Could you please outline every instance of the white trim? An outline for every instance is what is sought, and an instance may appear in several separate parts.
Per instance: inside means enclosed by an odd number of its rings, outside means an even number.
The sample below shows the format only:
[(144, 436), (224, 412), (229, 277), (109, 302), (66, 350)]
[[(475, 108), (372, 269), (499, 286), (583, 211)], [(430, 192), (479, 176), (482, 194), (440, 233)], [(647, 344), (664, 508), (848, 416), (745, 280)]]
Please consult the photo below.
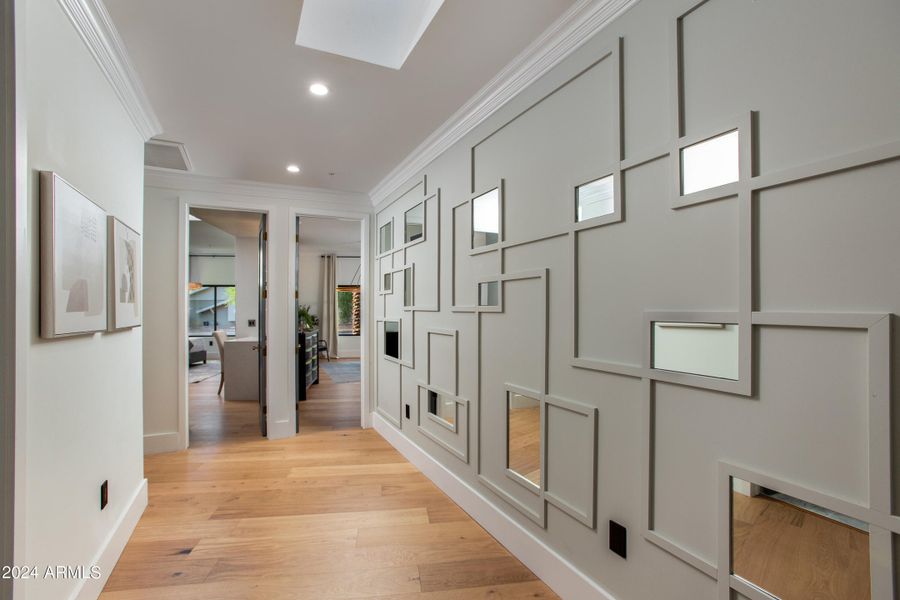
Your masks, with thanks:
[(85, 43), (100, 69), (107, 78), (139, 133), (145, 141), (163, 132), (162, 127), (152, 107), (137, 73), (128, 55), (124, 45), (104, 5), (102, 0), (58, 0), (60, 5)]
[(539, 37), (505, 67), (455, 113), (417, 147), (368, 193), (375, 207), (391, 197), (398, 188), (464, 136), (563, 60), (638, 0), (579, 0)]
[(101, 574), (98, 579), (84, 579), (75, 589), (69, 600), (93, 600), (98, 598), (123, 551), (140, 518), (148, 504), (148, 498), (147, 479), (142, 479), (122, 514), (111, 531), (102, 544), (100, 549), (90, 564), (98, 566)]
[(171, 432), (155, 433), (145, 434), (143, 438), (144, 446), (144, 455), (177, 451), (185, 449), (184, 445), (181, 441), (179, 431), (173, 431)]
[(615, 600), (614, 596), (523, 527), (500, 509), (486, 497), (429, 455), (377, 413), (372, 415), (375, 430), (420, 470), (456, 503), (562, 598)]
[[(366, 201), (367, 195), (356, 192), (348, 192), (319, 188), (266, 183), (244, 180), (232, 179), (181, 172), (165, 171), (159, 169), (145, 168), (144, 186), (148, 187), (178, 191), (189, 191), (247, 198), (258, 198), (270, 201), (276, 199), (302, 203), (305, 216), (336, 215), (360, 219), (364, 215), (372, 214), (372, 210)], [(314, 209), (320, 209), (326, 213), (319, 213)]]

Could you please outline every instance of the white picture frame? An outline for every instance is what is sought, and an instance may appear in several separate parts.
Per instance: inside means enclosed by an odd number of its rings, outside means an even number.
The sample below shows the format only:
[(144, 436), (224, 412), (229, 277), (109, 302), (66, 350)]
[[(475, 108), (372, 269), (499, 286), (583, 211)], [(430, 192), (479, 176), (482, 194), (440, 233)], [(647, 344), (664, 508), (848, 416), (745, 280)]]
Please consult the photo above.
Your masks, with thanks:
[(142, 256), (141, 235), (114, 216), (108, 216), (109, 244), (109, 317), (108, 330), (113, 331), (141, 326), (142, 320)]
[(89, 199), (56, 173), (44, 171), (40, 175), (41, 227), (41, 337), (49, 339), (69, 336), (90, 334), (107, 329), (107, 216), (104, 210)]

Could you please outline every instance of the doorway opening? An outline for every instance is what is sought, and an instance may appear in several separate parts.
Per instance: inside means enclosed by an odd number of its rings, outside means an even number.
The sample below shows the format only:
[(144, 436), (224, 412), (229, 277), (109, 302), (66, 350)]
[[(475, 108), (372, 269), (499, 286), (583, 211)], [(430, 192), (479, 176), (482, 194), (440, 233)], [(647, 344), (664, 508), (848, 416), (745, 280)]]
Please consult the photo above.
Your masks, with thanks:
[(192, 446), (213, 444), (228, 440), (265, 436), (267, 407), (266, 376), (267, 350), (266, 345), (267, 265), (267, 214), (258, 212), (189, 207), (187, 274), (187, 341), (188, 423), (189, 439)]
[(360, 427), (362, 332), (364, 328), (363, 298), (362, 233), (359, 220), (300, 216), (295, 220), (295, 282), (297, 349), (296, 353), (297, 433), (304, 434)]

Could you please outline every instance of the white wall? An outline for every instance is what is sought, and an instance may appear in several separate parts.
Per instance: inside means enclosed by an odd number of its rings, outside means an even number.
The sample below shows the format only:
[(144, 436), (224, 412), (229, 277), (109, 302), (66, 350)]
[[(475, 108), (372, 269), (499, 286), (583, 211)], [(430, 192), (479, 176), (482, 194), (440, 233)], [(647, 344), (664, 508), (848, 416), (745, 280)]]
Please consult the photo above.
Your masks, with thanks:
[(250, 326), (247, 321), (251, 320), (258, 321), (259, 311), (259, 242), (257, 237), (236, 237), (234, 264), (235, 268), (236, 302), (236, 331), (237, 337), (258, 337), (258, 329), (256, 325)]
[[(144, 251), (148, 258), (145, 272), (151, 272), (154, 277), (178, 283), (180, 259), (169, 251), (179, 245), (179, 230), (186, 229), (187, 205), (215, 208), (253, 210), (268, 213), (269, 273), (268, 344), (269, 438), (294, 436), (294, 277), (295, 217), (299, 214), (367, 219), (371, 209), (365, 195), (224, 180), (208, 177), (148, 172), (145, 193), (145, 213), (148, 218), (176, 225), (147, 238)], [(145, 388), (145, 412), (148, 416), (148, 426), (144, 432), (147, 451), (168, 451), (185, 447), (186, 383), (179, 379), (184, 372), (179, 358), (172, 359), (174, 349), (179, 349), (178, 332), (179, 307), (166, 300), (159, 310), (145, 318), (145, 327), (163, 330), (145, 349), (144, 377), (162, 382)], [(170, 298), (177, 303), (179, 294), (175, 292)], [(367, 390), (368, 378), (364, 373), (363, 385)]]
[[(143, 230), (143, 141), (115, 93), (56, 0), (32, 0), (27, 3), (25, 38), (26, 97), (28, 137), (28, 263), (31, 284), (27, 308), (30, 337), (26, 345), (28, 413), (25, 428), (26, 447), (25, 555), (20, 563), (34, 565), (96, 565), (112, 536), (127, 536), (130, 531), (117, 531), (130, 508), (140, 512), (147, 502), (142, 457), (142, 328), (51, 341), (39, 338), (39, 208), (38, 171), (55, 170), (108, 212), (139, 232)], [(36, 580), (25, 584), (29, 600), (71, 598), (84, 582), (76, 579)], [(100, 483), (109, 480), (109, 505), (101, 512), (99, 505)]]
[(189, 258), (189, 279), (193, 282), (214, 285), (231, 285), (235, 283), (236, 279), (236, 273), (235, 256), (214, 256), (192, 255)]

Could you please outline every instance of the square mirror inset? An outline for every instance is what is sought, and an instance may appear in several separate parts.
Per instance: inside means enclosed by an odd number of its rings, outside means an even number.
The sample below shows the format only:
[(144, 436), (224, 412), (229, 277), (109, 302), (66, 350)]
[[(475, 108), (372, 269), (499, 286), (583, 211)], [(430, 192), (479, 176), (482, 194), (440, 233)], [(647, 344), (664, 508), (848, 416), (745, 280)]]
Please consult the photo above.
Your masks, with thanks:
[[(870, 598), (870, 569), (868, 524), (788, 495), (736, 478), (732, 478), (731, 502), (732, 510), (731, 534), (732, 574), (778, 598), (790, 600), (824, 597), (836, 600), (866, 599)], [(813, 594), (812, 589), (823, 591)]]
[(681, 193), (685, 195), (739, 181), (739, 130), (733, 130), (682, 149), (680, 154), (681, 166)]
[(496, 281), (479, 283), (479, 306), (499, 306), (499, 298), (500, 282)]
[(424, 236), (425, 214), (425, 203), (421, 203), (406, 211), (404, 219), (404, 238), (407, 243), (420, 239)]
[(681, 322), (653, 322), (652, 353), (653, 368), (658, 369), (733, 380), (739, 380), (739, 328), (737, 324)]
[(500, 223), (500, 198), (499, 187), (477, 197), (472, 200), (472, 247), (476, 248), (499, 243)]
[(392, 285), (393, 274), (389, 272), (383, 275), (383, 280), (382, 291), (391, 291)]
[(382, 226), (379, 231), (379, 253), (384, 253), (392, 250), (393, 239), (392, 222), (389, 222)]
[(400, 360), (400, 321), (384, 321), (384, 352), (386, 356), (389, 356)]
[(577, 211), (576, 218), (578, 222), (614, 213), (615, 209), (614, 194), (614, 179), (612, 174), (605, 177), (580, 185), (576, 189), (576, 199)]
[(450, 425), (455, 425), (456, 419), (456, 401), (436, 392), (428, 390), (428, 412)]
[(508, 392), (508, 435), (507, 439), (508, 447), (508, 468), (539, 487), (541, 483), (541, 439), (540, 414), (540, 401), (536, 399), (518, 393)]
[(413, 270), (411, 267), (407, 267), (404, 271), (404, 307), (408, 307), (413, 306), (413, 293), (414, 289), (413, 278)]

